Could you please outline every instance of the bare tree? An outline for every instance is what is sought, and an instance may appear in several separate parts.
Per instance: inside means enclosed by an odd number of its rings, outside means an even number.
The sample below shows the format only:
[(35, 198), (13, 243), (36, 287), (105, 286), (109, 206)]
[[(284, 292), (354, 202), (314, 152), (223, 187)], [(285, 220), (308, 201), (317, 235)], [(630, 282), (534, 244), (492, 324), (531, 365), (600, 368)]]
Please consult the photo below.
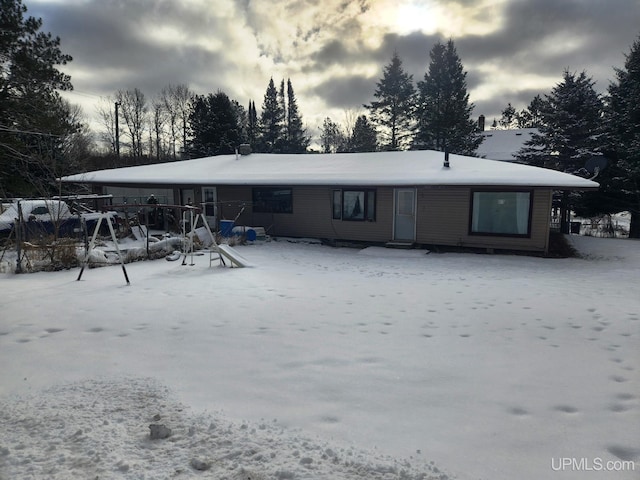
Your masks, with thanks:
[(168, 135), (169, 135), (170, 151), (171, 156), (174, 161), (177, 159), (176, 151), (176, 147), (178, 136), (178, 118), (179, 112), (178, 105), (176, 104), (174, 95), (175, 87), (170, 85), (170, 86), (163, 88), (160, 94), (160, 98), (163, 105), (169, 130)]
[(153, 101), (151, 107), (152, 110), (150, 119), (151, 123), (150, 133), (151, 139), (150, 145), (151, 153), (155, 150), (156, 161), (160, 162), (165, 153), (164, 143), (165, 137), (165, 127), (168, 116), (162, 96), (160, 96)]
[(185, 84), (180, 84), (176, 85), (170, 85), (162, 89), (160, 94), (160, 98), (164, 108), (169, 131), (168, 132), (172, 159), (176, 161), (178, 157), (177, 150), (177, 145), (180, 140), (182, 147), (182, 151), (186, 153), (187, 149), (186, 147), (188, 134), (187, 129), (191, 108), (193, 94)]
[(101, 97), (100, 103), (96, 106), (96, 110), (100, 123), (103, 128), (99, 135), (100, 139), (107, 147), (111, 154), (116, 155), (117, 151), (116, 141), (115, 120), (115, 101), (112, 97), (108, 96), (106, 97)]
[(343, 125), (344, 133), (349, 139), (353, 136), (354, 130), (358, 119), (365, 111), (361, 108), (349, 108), (344, 110), (344, 121)]
[(85, 160), (90, 156), (94, 146), (94, 138), (81, 107), (77, 105), (68, 104), (69, 124), (77, 125), (73, 133), (67, 135), (62, 138), (62, 154), (67, 160), (67, 172), (60, 172), (63, 174), (73, 171), (83, 170), (85, 167)]
[(146, 99), (143, 93), (137, 87), (132, 90), (119, 90), (116, 94), (116, 100), (120, 105), (121, 110), (128, 136), (131, 142), (130, 149), (131, 156), (137, 159), (141, 158), (144, 152), (143, 147), (143, 139), (146, 123), (146, 118), (148, 111), (148, 107)]

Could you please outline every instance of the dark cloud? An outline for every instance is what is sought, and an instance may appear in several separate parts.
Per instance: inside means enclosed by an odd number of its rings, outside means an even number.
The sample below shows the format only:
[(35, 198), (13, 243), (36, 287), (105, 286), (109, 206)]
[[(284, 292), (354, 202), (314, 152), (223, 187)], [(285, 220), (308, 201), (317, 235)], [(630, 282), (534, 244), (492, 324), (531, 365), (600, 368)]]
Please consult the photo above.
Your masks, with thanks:
[[(122, 88), (139, 88), (151, 97), (170, 84), (185, 83), (198, 93), (224, 91), (244, 104), (249, 98), (261, 99), (270, 77), (293, 79), (300, 104), (326, 105), (325, 110), (355, 108), (372, 101), (376, 83), (395, 52), (399, 53), (404, 68), (417, 82), (422, 80), (429, 64), (429, 53), (435, 43), (447, 41), (449, 36), (416, 32), (403, 35), (394, 32), (392, 24), (372, 35), (371, 20), (381, 5), (393, 6), (392, 0), (326, 0), (321, 4), (315, 0), (253, 0), (190, 2), (167, 0), (110, 0), (58, 1), (33, 0), (27, 13), (44, 19), (43, 29), (61, 38), (63, 52), (74, 56), (74, 61), (61, 69), (70, 75), (77, 91), (107, 96)], [(625, 55), (640, 33), (640, 5), (637, 0), (614, 2), (598, 0), (507, 0), (500, 15), (501, 21), (490, 34), (461, 33), (452, 37), (467, 74), (468, 90), (484, 91), (481, 100), (475, 100), (474, 115), (498, 116), (509, 101), (518, 109), (525, 107), (536, 94), (546, 94), (561, 80), (564, 69), (577, 72), (584, 70), (596, 81), (596, 88), (603, 93), (614, 75), (613, 67), (622, 67)], [(440, 7), (473, 10), (473, 21), (478, 25), (493, 26), (492, 9), (477, 10), (478, 0), (438, 0)], [(496, 85), (496, 73), (513, 75), (513, 81), (501, 91)], [(518, 79), (527, 76), (544, 80), (538, 91)], [(164, 31), (181, 33), (176, 39), (159, 37)], [(377, 66), (377, 74), (354, 73), (371, 71), (372, 65)], [(307, 118), (317, 116), (318, 112), (303, 112)], [(496, 91), (487, 98), (487, 85)], [(328, 71), (336, 71), (334, 77), (327, 79)], [(399, 5), (406, 0), (393, 0)]]
[(322, 83), (313, 89), (313, 93), (320, 98), (326, 103), (328, 108), (340, 109), (361, 108), (365, 103), (369, 103), (373, 98), (377, 79), (362, 76), (352, 75), (353, 76), (339, 77)]
[(617, 4), (596, 0), (564, 0), (560, 2), (556, 0), (514, 0), (506, 5), (504, 27), (491, 35), (463, 37), (455, 40), (460, 53), (473, 64), (490, 63), (518, 73), (525, 72), (561, 77), (563, 70), (578, 71), (585, 70), (606, 88), (606, 78), (611, 78), (613, 63), (616, 51), (623, 52), (640, 32), (640, 8), (618, 8)]
[(442, 42), (443, 38), (439, 35), (428, 35), (421, 32), (414, 32), (407, 35), (401, 35), (393, 33), (386, 34), (379, 49), (372, 53), (372, 56), (381, 66), (389, 64), (394, 53), (397, 52), (403, 63), (403, 67), (406, 72), (414, 76), (415, 81), (421, 80), (428, 68), (430, 51), (437, 42)]

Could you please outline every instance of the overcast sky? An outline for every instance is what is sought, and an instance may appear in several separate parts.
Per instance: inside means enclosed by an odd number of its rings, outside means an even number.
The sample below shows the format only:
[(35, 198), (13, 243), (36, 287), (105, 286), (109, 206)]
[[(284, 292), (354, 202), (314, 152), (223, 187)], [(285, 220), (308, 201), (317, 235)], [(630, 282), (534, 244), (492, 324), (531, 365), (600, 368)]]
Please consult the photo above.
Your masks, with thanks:
[(536, 94), (547, 94), (561, 79), (564, 70), (584, 71), (596, 81), (596, 89), (603, 93), (614, 76), (614, 67), (623, 67), (625, 56), (640, 33), (640, 0), (23, 0), (29, 15), (43, 18), (43, 29), (61, 38), (63, 51), (75, 59), (61, 70), (70, 75), (76, 92), (67, 98), (81, 105), (88, 117), (95, 116), (95, 106), (120, 89), (140, 88), (150, 99), (168, 84), (187, 84), (195, 93), (206, 94), (221, 90), (245, 106), (254, 99), (259, 112), (269, 80), (291, 79), (305, 124), (314, 135), (325, 116), (344, 124), (346, 111), (357, 112), (373, 99), (376, 83), (396, 50), (415, 82), (422, 80), (429, 64), (429, 53), (435, 42), (453, 39), (465, 69), (475, 117), (484, 114), (489, 124), (509, 102), (519, 109), (526, 107)]

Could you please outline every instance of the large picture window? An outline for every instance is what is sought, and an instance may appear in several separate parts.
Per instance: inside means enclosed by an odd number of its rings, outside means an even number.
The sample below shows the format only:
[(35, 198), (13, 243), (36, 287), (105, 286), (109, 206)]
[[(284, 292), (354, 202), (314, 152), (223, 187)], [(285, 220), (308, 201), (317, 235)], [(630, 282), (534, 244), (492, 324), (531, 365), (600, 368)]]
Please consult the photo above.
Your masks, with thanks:
[(518, 236), (530, 236), (532, 191), (473, 191), (472, 196), (472, 209), (470, 229), (470, 234)]
[(253, 211), (257, 213), (293, 213), (292, 198), (292, 188), (255, 187), (252, 192), (253, 200)]
[(333, 190), (333, 219), (349, 221), (375, 221), (375, 209), (376, 205), (375, 190)]

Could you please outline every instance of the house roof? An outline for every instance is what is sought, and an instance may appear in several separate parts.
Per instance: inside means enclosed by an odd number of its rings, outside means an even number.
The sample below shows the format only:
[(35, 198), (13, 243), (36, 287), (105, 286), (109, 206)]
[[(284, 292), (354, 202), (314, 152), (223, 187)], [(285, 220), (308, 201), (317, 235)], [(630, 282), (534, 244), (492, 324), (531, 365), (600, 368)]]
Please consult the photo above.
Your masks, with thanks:
[(64, 177), (60, 180), (67, 183), (88, 183), (114, 185), (251, 185), (269, 185), (292, 186), (296, 185), (369, 186), (415, 186), (424, 185), (457, 186), (512, 186), (551, 187), (561, 189), (596, 189), (599, 185), (595, 182), (557, 171), (524, 165), (450, 154), (450, 169), (443, 166), (444, 154), (438, 151), (416, 151), (327, 154), (273, 154), (225, 155), (165, 163), (88, 172)]
[(532, 134), (539, 132), (536, 128), (524, 128), (522, 129), (500, 130), (492, 130), (480, 132), (484, 139), (477, 151), (478, 156), (491, 159), (505, 161), (515, 161), (515, 154), (523, 147), (525, 142), (531, 139)]

